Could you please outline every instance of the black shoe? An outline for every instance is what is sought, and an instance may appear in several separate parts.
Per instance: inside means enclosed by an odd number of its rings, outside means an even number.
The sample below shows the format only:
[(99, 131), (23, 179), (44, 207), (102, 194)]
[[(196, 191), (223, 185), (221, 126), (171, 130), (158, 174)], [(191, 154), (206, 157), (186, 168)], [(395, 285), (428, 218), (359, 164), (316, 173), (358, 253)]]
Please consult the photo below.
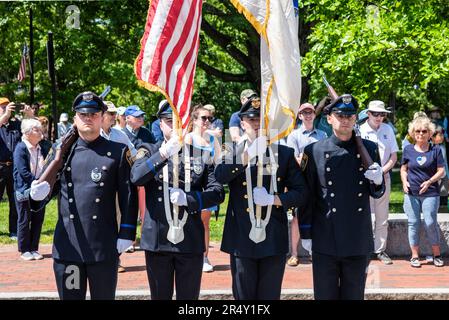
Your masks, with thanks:
[(377, 254), (377, 258), (386, 265), (389, 265), (393, 263), (390, 257), (384, 252), (381, 252)]

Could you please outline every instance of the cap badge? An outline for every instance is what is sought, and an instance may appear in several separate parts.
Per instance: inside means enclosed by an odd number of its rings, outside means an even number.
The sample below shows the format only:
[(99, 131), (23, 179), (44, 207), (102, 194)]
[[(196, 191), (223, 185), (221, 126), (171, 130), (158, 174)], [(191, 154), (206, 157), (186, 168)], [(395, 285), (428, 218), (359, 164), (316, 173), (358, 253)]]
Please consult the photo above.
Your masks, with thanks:
[(202, 173), (203, 169), (203, 167), (201, 159), (194, 159), (193, 162), (193, 166), (194, 172), (198, 175), (200, 175)]
[(93, 95), (91, 94), (84, 94), (82, 97), (83, 101), (92, 101), (93, 99)]
[(101, 180), (102, 174), (100, 170), (97, 167), (95, 168), (91, 171), (91, 178), (93, 182), (97, 183)]
[(347, 95), (349, 96), (343, 96), (342, 99), (343, 103), (345, 104), (349, 104), (353, 101), (352, 100), (351, 96)]

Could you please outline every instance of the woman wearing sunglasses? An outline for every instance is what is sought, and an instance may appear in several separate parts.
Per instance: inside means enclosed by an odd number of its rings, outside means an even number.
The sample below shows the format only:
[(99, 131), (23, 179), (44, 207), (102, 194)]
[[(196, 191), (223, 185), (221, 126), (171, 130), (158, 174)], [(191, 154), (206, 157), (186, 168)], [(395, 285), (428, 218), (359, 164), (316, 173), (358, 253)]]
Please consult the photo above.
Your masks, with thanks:
[(401, 171), (401, 178), (404, 194), (404, 211), (408, 217), (408, 235), (412, 256), (410, 261), (411, 267), (420, 267), (419, 254), (419, 237), (421, 218), (420, 213), (423, 213), (425, 229), (427, 234), (428, 239), (432, 247), (433, 259), (434, 266), (440, 267), (444, 265), (440, 251), (440, 233), (437, 221), (437, 215), (440, 199), (438, 182), (445, 174), (445, 167), (443, 155), (439, 146), (430, 144), (430, 139), (435, 131), (435, 125), (426, 117), (420, 117), (413, 120), (409, 125), (408, 133), (414, 139), (415, 143), (406, 146), (403, 151)]
[[(185, 143), (193, 146), (193, 163), (191, 164), (194, 171), (201, 166), (201, 161), (210, 164), (215, 163), (215, 159), (219, 159), (220, 153), (220, 144), (217, 138), (210, 134), (211, 124), (214, 119), (212, 112), (205, 106), (198, 105), (193, 107), (191, 114), (191, 118), (189, 128), (189, 132), (186, 136)], [(205, 234), (205, 249), (203, 265), (203, 272), (213, 272), (213, 267), (208, 259), (208, 254), (210, 234), (210, 229), (209, 225), (212, 211), (218, 212), (218, 206), (204, 209), (201, 213), (201, 218), (204, 226)]]

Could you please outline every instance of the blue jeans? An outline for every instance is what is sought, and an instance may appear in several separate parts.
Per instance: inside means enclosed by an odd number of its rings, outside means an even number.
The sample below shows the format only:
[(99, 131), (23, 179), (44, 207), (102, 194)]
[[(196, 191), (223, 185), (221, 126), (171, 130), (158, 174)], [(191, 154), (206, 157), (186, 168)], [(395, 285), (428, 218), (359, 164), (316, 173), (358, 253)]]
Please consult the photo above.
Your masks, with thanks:
[(440, 198), (439, 196), (432, 197), (414, 196), (408, 194), (404, 194), (404, 203), (403, 208), (408, 217), (408, 235), (410, 246), (419, 246), (419, 236), (421, 220), (420, 214), (422, 211), (424, 219), (426, 234), (427, 234), (429, 241), (432, 246), (440, 245), (439, 230), (437, 219), (437, 214), (439, 206)]

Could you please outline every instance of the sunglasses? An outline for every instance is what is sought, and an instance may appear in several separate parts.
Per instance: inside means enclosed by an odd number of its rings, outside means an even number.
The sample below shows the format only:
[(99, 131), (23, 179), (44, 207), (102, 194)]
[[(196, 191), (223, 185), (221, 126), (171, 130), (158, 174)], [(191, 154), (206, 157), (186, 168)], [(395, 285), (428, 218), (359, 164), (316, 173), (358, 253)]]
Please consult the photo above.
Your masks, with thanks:
[(428, 132), (429, 131), (425, 129), (423, 130), (415, 130), (415, 133), (422, 134), (427, 134)]
[(207, 120), (210, 122), (212, 122), (214, 118), (215, 117), (209, 116), (210, 117), (206, 116), (200, 116), (202, 117), (198, 117), (204, 122)]
[(314, 114), (314, 111), (301, 111), (300, 114), (303, 115), (310, 115)]
[(386, 115), (386, 113), (380, 112), (371, 112), (372, 116), (375, 117), (385, 117)]

